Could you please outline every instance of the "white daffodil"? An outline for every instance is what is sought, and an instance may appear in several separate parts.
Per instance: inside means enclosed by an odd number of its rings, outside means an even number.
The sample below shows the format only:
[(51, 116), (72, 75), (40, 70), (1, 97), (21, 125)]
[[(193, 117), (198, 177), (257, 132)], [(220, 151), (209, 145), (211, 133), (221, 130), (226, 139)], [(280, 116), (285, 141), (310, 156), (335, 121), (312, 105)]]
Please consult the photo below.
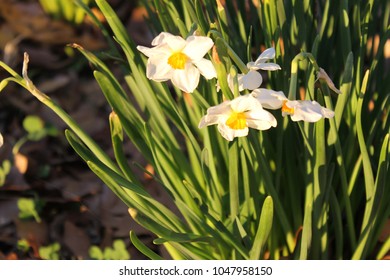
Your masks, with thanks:
[(289, 115), (293, 121), (297, 121), (316, 122), (323, 118), (330, 118), (334, 117), (334, 112), (322, 106), (316, 101), (304, 100), (288, 100), (282, 91), (278, 91), (278, 92), (271, 90), (259, 88), (255, 90), (250, 94), (254, 97), (262, 104), (263, 108), (270, 109), (277, 109), (281, 108), (282, 114), (284, 116)]
[(193, 92), (199, 83), (200, 73), (207, 79), (216, 78), (216, 71), (211, 61), (203, 58), (212, 47), (214, 43), (210, 38), (202, 36), (189, 36), (186, 40), (179, 36), (175, 36), (166, 32), (162, 32), (151, 42), (152, 48), (137, 45), (137, 49), (149, 58), (147, 64), (147, 78), (160, 82), (164, 81), (171, 80), (174, 85), (186, 92)]
[(288, 100), (287, 98), (282, 91), (276, 91), (268, 89), (263, 88), (259, 88), (252, 91), (251, 94), (253, 96), (262, 104), (263, 108), (276, 110), (274, 109), (279, 109), (284, 105), (282, 104)]
[(322, 106), (316, 101), (304, 100), (297, 101), (297, 100), (292, 101), (288, 100), (283, 103), (282, 110), (282, 116), (289, 115), (293, 121), (297, 121), (316, 122), (323, 118), (330, 118), (334, 117), (334, 112)]
[(203, 128), (203, 127), (216, 124), (218, 125), (218, 129), (221, 134), (226, 140), (231, 141), (236, 137), (246, 136), (249, 131), (249, 127), (259, 130), (266, 130), (277, 125), (277, 122), (273, 115), (264, 109), (258, 101), (252, 95), (242, 95), (230, 101), (226, 101), (216, 106), (211, 107), (207, 110), (207, 114), (203, 116), (199, 124), (199, 128)]
[[(237, 77), (238, 81), (239, 91), (241, 91), (245, 89), (252, 90), (259, 88), (263, 80), (261, 75), (257, 70), (262, 70), (273, 71), (282, 69), (278, 64), (267, 62), (269, 60), (275, 57), (275, 48), (270, 48), (263, 51), (254, 63), (253, 61), (247, 63), (247, 67), (249, 71), (245, 74), (238, 74)], [(229, 87), (233, 92), (233, 80), (229, 73), (227, 80)]]
[(0, 147), (2, 147), (3, 143), (3, 137), (1, 133), (0, 134)]

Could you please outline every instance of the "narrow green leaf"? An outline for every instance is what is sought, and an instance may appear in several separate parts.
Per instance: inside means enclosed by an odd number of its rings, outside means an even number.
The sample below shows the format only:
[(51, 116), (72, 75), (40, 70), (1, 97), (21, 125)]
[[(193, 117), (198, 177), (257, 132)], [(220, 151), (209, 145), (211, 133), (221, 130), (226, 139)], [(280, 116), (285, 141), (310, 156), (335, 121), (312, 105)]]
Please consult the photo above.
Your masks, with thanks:
[[(356, 237), (354, 219), (352, 211), (351, 202), (349, 195), (349, 189), (345, 162), (339, 136), (338, 127), (337, 120), (341, 121), (341, 116), (337, 116), (337, 117), (329, 119), (330, 131), (328, 137), (328, 145), (334, 147), (336, 154), (336, 159), (339, 170), (340, 181), (343, 197), (346, 214), (346, 218), (348, 226), (349, 239), (352, 250), (356, 245)], [(329, 88), (321, 81), (321, 87), (324, 94), (324, 98), (327, 109), (333, 110), (333, 107), (329, 92)], [(345, 80), (348, 84), (350, 78), (346, 76)], [(343, 103), (347, 101), (343, 99), (340, 104), (345, 104)], [(342, 108), (335, 112), (341, 113)], [(352, 74), (351, 72), (347, 72), (346, 75)], [(349, 58), (352, 60), (352, 56), (350, 54)]]
[(300, 254), (299, 258), (300, 260), (304, 260), (308, 259), (309, 255), (309, 252), (312, 245), (312, 239), (313, 231), (312, 233), (313, 205), (313, 186), (309, 184), (306, 188), (305, 206), (304, 217), (302, 235), (301, 241)]
[(266, 244), (267, 240), (272, 228), (273, 220), (273, 213), (274, 209), (272, 197), (271, 196), (267, 196), (263, 204), (261, 213), (260, 220), (257, 231), (255, 237), (253, 241), (253, 245), (250, 251), (250, 259), (256, 260), (259, 259), (264, 251), (264, 245)]
[(245, 246), (245, 247), (249, 248), (250, 246), (250, 242), (248, 234), (244, 228), (243, 223), (246, 223), (246, 219), (244, 217), (242, 221), (237, 217), (236, 217), (234, 221), (234, 225), (233, 226), (237, 228), (240, 238), (244, 244)]
[(209, 23), (208, 25), (209, 20), (206, 19), (206, 16), (204, 12), (203, 11), (201, 0), (195, 0), (195, 4), (196, 18), (198, 22), (197, 22), (201, 30), (201, 34), (204, 35), (208, 33), (209, 29)]
[[(351, 51), (348, 55), (346, 62), (342, 79), (340, 88), (341, 94), (337, 98), (337, 102), (335, 108), (335, 116), (334, 116), (337, 129), (338, 130), (346, 108), (346, 105), (350, 97), (352, 85), (354, 71), (354, 67), (353, 54)], [(335, 132), (337, 131), (330, 131), (328, 138), (328, 143), (334, 143), (338, 135)]]
[(60, 11), (63, 19), (64, 19), (69, 22), (74, 22), (75, 11), (76, 7), (73, 1), (60, 1), (59, 4)]
[(78, 25), (82, 23), (84, 19), (86, 14), (85, 10), (81, 7), (80, 7), (78, 3), (80, 2), (84, 4), (87, 8), (91, 0), (81, 0), (83, 1), (77, 0), (73, 0), (73, 1), (77, 6), (76, 10), (75, 11), (74, 18), (73, 20), (74, 24)]
[(12, 82), (19, 83), (19, 80), (15, 78), (11, 77), (4, 79), (0, 82), (0, 92), (4, 90), (3, 89), (8, 85), (8, 83), (12, 81)]
[(339, 27), (341, 39), (341, 46), (342, 46), (341, 50), (343, 55), (343, 60), (345, 61), (346, 60), (348, 55), (351, 51), (351, 46), (350, 25), (350, 21), (348, 11), (348, 0), (343, 0), (341, 1), (340, 2), (340, 16), (339, 14), (340, 22)]
[(130, 166), (128, 165), (127, 160), (124, 154), (123, 147), (123, 133), (122, 126), (119, 119), (118, 115), (114, 112), (112, 112), (109, 117), (112, 142), (115, 158), (121, 170), (126, 178), (131, 181), (138, 185), (141, 185), (138, 179), (135, 175)]
[(130, 239), (133, 245), (143, 254), (147, 257), (152, 260), (163, 260), (163, 258), (150, 249), (150, 248), (140, 241), (134, 232), (134, 231), (131, 230), (130, 233)]
[(383, 227), (388, 221), (388, 215), (386, 214), (387, 202), (388, 195), (386, 195), (386, 190), (387, 177), (389, 173), (390, 165), (390, 154), (388, 150), (390, 149), (389, 140), (390, 135), (388, 132), (384, 138), (382, 145), (378, 162), (378, 168), (375, 181), (375, 187), (376, 191), (375, 198), (374, 213), (376, 222), (374, 228), (370, 241), (371, 244), (370, 249), (371, 250), (377, 245), (376, 242), (381, 234)]
[(4, 68), (4, 70), (5, 70), (16, 80), (14, 80), (10, 78), (4, 79), (6, 80), (10, 80), (15, 82), (19, 84), (24, 87), (25, 87), (25, 82), (23, 82), (23, 78), (19, 75), (10, 67), (5, 63), (2, 61), (0, 61), (0, 67)]
[(254, 135), (250, 135), (250, 141), (255, 151), (259, 165), (263, 175), (265, 184), (265, 188), (268, 193), (272, 198), (275, 206), (275, 212), (276, 216), (280, 222), (282, 228), (285, 235), (284, 237), (287, 243), (290, 253), (294, 251), (296, 244), (294, 239), (292, 230), (290, 222), (283, 207), (281, 200), (276, 190), (271, 177), (272, 172), (259, 144), (258, 139), (254, 138)]
[(212, 226), (216, 229), (215, 234), (218, 234), (219, 238), (220, 238), (230, 246), (226, 249), (233, 248), (245, 259), (249, 259), (249, 253), (248, 251), (241, 243), (221, 222), (222, 221), (218, 221), (208, 213), (205, 213), (205, 215), (208, 219), (208, 222), (212, 224)]
[(179, 260), (202, 260), (215, 259), (211, 256), (214, 253), (206, 251), (204, 248), (192, 245), (193, 244), (187, 243), (167, 242), (163, 244), (171, 256), (173, 256), (174, 259)]
[(108, 176), (114, 183), (114, 181), (126, 188), (136, 193), (136, 194), (148, 197), (150, 196), (143, 188), (127, 180), (121, 176), (117, 173), (113, 171), (101, 162), (84, 144), (77, 136), (75, 133), (69, 130), (65, 130), (65, 135), (69, 143), (72, 147), (79, 155), (82, 159), (88, 163), (90, 162), (97, 171), (104, 173), (104, 176)]
[(204, 242), (209, 240), (209, 237), (200, 236), (192, 233), (185, 233), (175, 232), (165, 227), (159, 222), (142, 214), (134, 208), (129, 208), (129, 213), (132, 218), (140, 225), (154, 233), (161, 238), (159, 243), (159, 240), (157, 240), (156, 244), (161, 244), (167, 242), (176, 242), (180, 243), (195, 242), (201, 241)]
[(95, 1), (99, 8), (102, 12), (115, 35), (118, 39), (119, 41), (126, 42), (127, 45), (132, 46), (134, 50), (136, 48), (129, 37), (127, 30), (124, 27), (121, 21), (115, 12), (107, 2), (106, 0), (97, 0)]
[(363, 80), (361, 92), (359, 97), (357, 110), (356, 115), (356, 126), (358, 138), (359, 146), (361, 151), (363, 162), (363, 167), (365, 184), (366, 198), (366, 205), (364, 217), (361, 231), (365, 230), (370, 217), (374, 198), (375, 190), (375, 186), (373, 173), (370, 158), (364, 137), (362, 125), (362, 111), (364, 96), (367, 88), (367, 84), (369, 75), (369, 71), (367, 71), (365, 75)]
[(335, 239), (335, 259), (340, 260), (344, 259), (343, 258), (343, 231), (342, 216), (340, 207), (335, 193), (333, 189), (330, 189), (330, 208), (333, 218), (334, 223), (334, 227), (333, 227)]
[(378, 169), (375, 181), (375, 189), (384, 189), (386, 185), (386, 177), (388, 170), (389, 166), (390, 156), (388, 152), (389, 142), (389, 133), (387, 133), (384, 138), (383, 141), (378, 162)]
[(380, 249), (376, 257), (377, 260), (379, 260), (383, 259), (390, 250), (390, 235), (383, 244)]
[(142, 135), (144, 121), (134, 107), (122, 96), (125, 94), (120, 86), (116, 80), (112, 80), (110, 76), (106, 76), (103, 72), (95, 71), (94, 74), (96, 79), (99, 84), (103, 93), (110, 104), (112, 108), (114, 108), (115, 112), (118, 116), (125, 131), (134, 145), (140, 150), (145, 158), (150, 161), (151, 157), (149, 148), (146, 144), (144, 140), (144, 135)]

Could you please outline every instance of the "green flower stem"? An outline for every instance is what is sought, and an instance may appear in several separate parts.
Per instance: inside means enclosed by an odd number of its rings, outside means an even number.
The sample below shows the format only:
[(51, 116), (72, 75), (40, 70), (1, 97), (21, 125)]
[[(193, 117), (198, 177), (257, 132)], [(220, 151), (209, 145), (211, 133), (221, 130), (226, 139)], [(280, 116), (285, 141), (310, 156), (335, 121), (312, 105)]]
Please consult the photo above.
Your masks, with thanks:
[(106, 165), (111, 169), (117, 173), (122, 174), (120, 170), (112, 161), (108, 156), (96, 143), (88, 134), (84, 132), (82, 128), (59, 106), (49, 97), (45, 94), (36, 88), (36, 87), (29, 78), (27, 73), (28, 67), (29, 57), (27, 53), (25, 53), (24, 56), (23, 71), (22, 69), (23, 80), (20, 81), (20, 85), (24, 87), (41, 102), (52, 110), (70, 127), (93, 153)]
[(238, 142), (237, 140), (230, 143), (229, 148), (229, 186), (230, 208), (230, 214), (232, 219), (233, 219), (238, 215), (239, 211), (239, 201), (238, 170), (239, 166), (238, 165), (239, 160), (238, 159)]
[[(306, 53), (302, 52), (297, 55), (294, 58), (291, 63), (291, 72), (290, 85), (289, 90), (288, 99), (292, 100), (296, 100), (297, 85), (298, 79), (298, 74), (299, 62), (313, 55)], [(317, 68), (318, 70), (318, 65)]]
[(320, 69), (314, 57), (311, 53), (302, 52), (297, 55), (296, 55), (292, 61), (291, 66), (291, 75), (288, 99), (292, 100), (296, 100), (296, 95), (297, 87), (299, 62), (303, 60), (308, 59), (311, 63), (313, 66), (316, 73), (320, 71)]
[(243, 74), (244, 74), (248, 73), (249, 69), (246, 66), (246, 65), (234, 51), (230, 46), (228, 46), (226, 42), (225, 43), (227, 47), (228, 53), (231, 58), (236, 64), (237, 66)]

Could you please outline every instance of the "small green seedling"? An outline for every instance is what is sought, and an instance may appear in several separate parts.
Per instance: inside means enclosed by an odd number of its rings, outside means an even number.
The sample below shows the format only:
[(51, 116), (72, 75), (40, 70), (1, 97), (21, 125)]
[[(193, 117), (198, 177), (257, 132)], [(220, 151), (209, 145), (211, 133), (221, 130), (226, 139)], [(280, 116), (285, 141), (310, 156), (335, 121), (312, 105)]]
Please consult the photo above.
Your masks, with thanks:
[(59, 252), (61, 248), (60, 244), (57, 242), (54, 243), (47, 246), (43, 246), (39, 248), (39, 254), (42, 259), (47, 260), (59, 260)]
[(7, 175), (10, 173), (11, 169), (11, 162), (9, 160), (5, 160), (1, 163), (0, 168), (0, 187), (4, 185)]
[(38, 213), (43, 203), (35, 199), (29, 198), (20, 198), (17, 203), (19, 211), (19, 218), (24, 219), (35, 218), (36, 222), (41, 223), (41, 219)]
[(111, 247), (107, 247), (103, 250), (101, 250), (98, 246), (94, 245), (90, 247), (89, 252), (89, 254), (92, 259), (99, 260), (126, 260), (130, 259), (130, 255), (127, 250), (125, 244), (123, 240), (118, 239), (113, 242), (112, 249)]

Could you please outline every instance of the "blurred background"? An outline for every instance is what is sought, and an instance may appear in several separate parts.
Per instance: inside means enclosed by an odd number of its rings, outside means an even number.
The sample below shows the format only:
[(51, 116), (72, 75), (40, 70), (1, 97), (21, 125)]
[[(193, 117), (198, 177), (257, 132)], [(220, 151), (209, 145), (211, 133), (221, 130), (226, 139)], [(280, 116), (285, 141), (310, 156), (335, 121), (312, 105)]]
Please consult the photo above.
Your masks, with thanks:
[[(133, 228), (143, 242), (158, 250), (152, 243), (152, 235), (131, 220), (126, 207), (88, 168), (69, 146), (63, 134), (66, 127), (58, 117), (20, 86), (10, 83), (0, 94), (0, 130), (4, 138), (4, 145), (0, 150), (0, 259), (134, 259), (145, 258), (129, 245), (129, 230)], [(29, 75), (39, 89), (49, 95), (65, 109), (104, 149), (110, 151), (108, 116), (111, 111), (99, 89), (86, 60), (67, 44), (76, 43), (98, 54), (103, 54), (107, 47), (101, 32), (83, 12), (69, 0), (0, 0), (0, 59), (21, 74), (24, 51), (30, 54)], [(111, 4), (137, 44), (147, 44), (151, 39), (144, 22), (145, 11), (133, 0), (109, 0)], [(92, 10), (95, 16), (105, 25), (104, 17), (93, 6), (93, 1), (83, 0)], [(142, 160), (130, 143), (126, 150), (130, 159)], [(148, 188), (153, 188), (153, 182), (146, 176), (139, 174)], [(0, 81), (9, 76), (0, 69)], [(158, 197), (164, 199), (158, 190), (151, 190)]]

